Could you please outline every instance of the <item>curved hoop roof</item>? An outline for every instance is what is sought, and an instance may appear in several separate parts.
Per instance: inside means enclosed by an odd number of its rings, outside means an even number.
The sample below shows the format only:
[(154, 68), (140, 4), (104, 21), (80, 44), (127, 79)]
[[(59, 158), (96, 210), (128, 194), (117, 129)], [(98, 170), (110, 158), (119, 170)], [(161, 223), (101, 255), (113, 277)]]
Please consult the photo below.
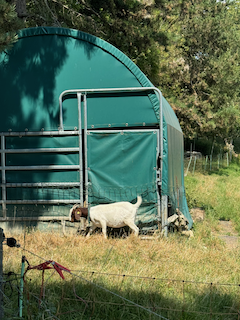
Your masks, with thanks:
[[(0, 80), (3, 85), (0, 90), (2, 101), (8, 109), (7, 114), (8, 121), (0, 122), (1, 131), (10, 130), (24, 130), (17, 121), (16, 116), (26, 120), (24, 125), (30, 130), (40, 130), (42, 126), (46, 130), (55, 130), (58, 126), (58, 98), (62, 91), (73, 89), (106, 88), (147, 87), (152, 86), (151, 82), (131, 60), (119, 50), (107, 42), (88, 34), (76, 30), (61, 28), (43, 27), (23, 29), (19, 33), (19, 40), (7, 54), (3, 53), (0, 56)], [(107, 125), (120, 126), (127, 122), (131, 125), (151, 124), (158, 123), (158, 98), (154, 93), (144, 97), (135, 98), (131, 100), (132, 117), (127, 119), (120, 115), (113, 120), (114, 114), (121, 111), (122, 116), (129, 114), (129, 105), (120, 99), (117, 103), (110, 99), (101, 102), (104, 106), (106, 122), (98, 121), (95, 116), (99, 111), (91, 107), (92, 112), (89, 116), (89, 126), (101, 123), (100, 128)], [(65, 129), (72, 129), (76, 126), (74, 113), (73, 101), (66, 101), (65, 106)], [(34, 112), (35, 119), (31, 118)], [(10, 96), (7, 92), (13, 92)], [(141, 118), (139, 110), (141, 110)]]
[[(20, 105), (13, 114), (9, 111), (9, 123), (0, 124), (2, 131), (12, 129), (21, 130), (25, 128), (18, 128), (14, 114), (18, 115), (26, 119), (30, 116), (26, 113), (39, 112), (35, 109), (40, 107), (39, 121), (31, 124), (24, 124), (32, 130), (39, 130), (40, 125), (50, 130), (57, 121), (57, 107), (58, 98), (62, 91), (70, 89), (130, 87), (153, 87), (152, 83), (145, 75), (125, 54), (109, 43), (99, 38), (77, 30), (63, 28), (45, 27), (23, 29), (19, 33), (19, 39), (7, 56), (4, 54), (0, 55), (0, 81), (4, 84), (1, 95), (6, 107)], [(135, 105), (130, 102), (136, 122), (134, 125), (159, 123), (159, 102), (156, 94), (149, 94), (147, 99), (141, 99), (146, 106), (144, 111), (142, 108), (140, 113), (144, 114), (143, 120), (138, 117), (139, 111), (139, 101), (136, 100)], [(179, 123), (171, 108), (163, 97), (163, 113), (166, 118), (166, 122), (181, 132)], [(72, 119), (68, 113), (71, 108), (70, 102), (66, 102), (66, 128), (72, 129), (75, 125), (71, 124)], [(15, 99), (10, 95), (5, 96), (6, 89), (15, 93)], [(112, 123), (113, 126), (121, 126), (125, 119), (120, 119), (119, 123)], [(126, 110), (121, 104), (122, 113), (128, 113), (130, 109), (126, 106)], [(98, 120), (89, 117), (92, 126)], [(51, 119), (47, 120), (48, 116), (50, 110)], [(116, 111), (110, 107), (110, 113)], [(9, 126), (5, 130), (4, 125)], [(111, 119), (107, 119), (109, 123)]]
[[(36, 28), (29, 28), (20, 30), (19, 35), (19, 39), (45, 35), (69, 37), (76, 40), (80, 40), (82, 43), (86, 43), (86, 55), (90, 57), (92, 54), (93, 49), (90, 49), (90, 44), (93, 47), (97, 47), (103, 50), (110, 55), (115, 58), (131, 72), (137, 80), (138, 84), (134, 83), (137, 88), (138, 86), (145, 87), (153, 87), (153, 85), (143, 72), (139, 68), (137, 65), (122, 52), (118, 49), (106, 41), (87, 33), (77, 30), (65, 28), (45, 27), (38, 27)], [(149, 94), (149, 98), (151, 102), (157, 118), (159, 121), (159, 102), (157, 96), (154, 94)], [(128, 86), (128, 84), (123, 83), (126, 84), (122, 87)], [(105, 83), (101, 85), (105, 88)], [(115, 87), (114, 85), (109, 87)], [(71, 89), (70, 87), (65, 89)]]
[(89, 34), (83, 32), (78, 30), (64, 28), (44, 27), (40, 27), (36, 28), (29, 28), (20, 30), (18, 37), (19, 39), (27, 37), (42, 35), (52, 35), (65, 36), (80, 40), (88, 43), (98, 47), (109, 53), (123, 63), (135, 76), (143, 87), (153, 86), (149, 79), (145, 75), (127, 56), (118, 49), (109, 43), (101, 39)]

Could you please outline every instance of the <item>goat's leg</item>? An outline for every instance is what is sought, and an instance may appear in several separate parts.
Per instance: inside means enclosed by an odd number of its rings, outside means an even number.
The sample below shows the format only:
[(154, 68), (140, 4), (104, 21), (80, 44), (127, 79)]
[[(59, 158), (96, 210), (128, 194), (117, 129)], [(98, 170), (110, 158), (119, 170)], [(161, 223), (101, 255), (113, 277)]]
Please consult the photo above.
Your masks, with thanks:
[(93, 225), (91, 226), (88, 233), (86, 237), (88, 238), (97, 227), (95, 224), (91, 224)]
[(134, 222), (130, 221), (127, 221), (125, 222), (127, 226), (128, 225), (132, 230), (137, 237), (139, 233), (139, 228), (136, 226)]
[(107, 239), (107, 226), (106, 221), (102, 220), (103, 221), (99, 221), (101, 225), (102, 229), (102, 233), (103, 233), (105, 239)]

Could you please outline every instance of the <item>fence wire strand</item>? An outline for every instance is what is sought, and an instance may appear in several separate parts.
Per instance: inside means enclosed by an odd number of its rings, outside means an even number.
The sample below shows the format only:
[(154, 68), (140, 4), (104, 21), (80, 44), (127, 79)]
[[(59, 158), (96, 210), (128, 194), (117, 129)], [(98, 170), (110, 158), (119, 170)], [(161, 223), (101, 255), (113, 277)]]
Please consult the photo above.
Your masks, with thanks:
[[(156, 317), (167, 320), (172, 319), (176, 319), (171, 317), (171, 313), (180, 313), (181, 313), (183, 318), (185, 314), (194, 315), (208, 315), (211, 319), (215, 319), (215, 317), (237, 316), (239, 319), (239, 304), (234, 311), (233, 306), (224, 312), (219, 312), (213, 308), (214, 306), (214, 295), (220, 287), (232, 288), (236, 287), (239, 291), (240, 284), (218, 283), (174, 279), (132, 275), (80, 270), (71, 270), (72, 279), (76, 282), (76, 278), (82, 282), (90, 285), (90, 296), (88, 297), (83, 296), (77, 292), (75, 285), (73, 286), (73, 290), (75, 298), (74, 301), (82, 302), (85, 305), (84, 310), (86, 310), (87, 305), (91, 305), (93, 309), (98, 305), (104, 306), (105, 305), (140, 309), (149, 313)], [(200, 286), (209, 287), (209, 293), (204, 295), (202, 299), (208, 300), (206, 307), (209, 310), (193, 310), (187, 305), (186, 300), (187, 296), (192, 293), (188, 286), (195, 286), (199, 292)], [(167, 307), (163, 305), (159, 305), (156, 299), (154, 290), (147, 290), (153, 288), (158, 287), (158, 294), (160, 294), (163, 287), (163, 282), (168, 286), (170, 295), (169, 298), (176, 296), (176, 286), (182, 286), (181, 298), (181, 308), (179, 303), (171, 307)], [(136, 281), (141, 283), (139, 290), (144, 294), (148, 295), (149, 304), (148, 306), (140, 304), (127, 298), (119, 293), (123, 291), (123, 287), (128, 285), (127, 280), (132, 284)], [(94, 290), (99, 289), (121, 300), (121, 302), (103, 300), (99, 300), (98, 295)], [(101, 277), (105, 277), (109, 280), (105, 283), (113, 283), (112, 278), (119, 278), (118, 284), (114, 287), (114, 291), (102, 285), (106, 281)], [(30, 251), (25, 249), (26, 252), (44, 261), (49, 261)], [(156, 312), (170, 313), (167, 317)], [(63, 297), (62, 300), (71, 300), (67, 297)], [(68, 312), (78, 312), (80, 311), (73, 310)], [(225, 294), (223, 290), (222, 294)], [(58, 319), (56, 316), (54, 319)]]

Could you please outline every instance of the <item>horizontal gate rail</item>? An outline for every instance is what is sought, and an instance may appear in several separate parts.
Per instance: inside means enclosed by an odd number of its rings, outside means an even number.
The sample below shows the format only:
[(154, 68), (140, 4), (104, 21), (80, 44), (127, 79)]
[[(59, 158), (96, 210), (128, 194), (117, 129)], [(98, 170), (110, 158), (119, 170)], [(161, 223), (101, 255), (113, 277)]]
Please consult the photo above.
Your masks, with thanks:
[[(37, 200), (5, 200), (4, 203), (9, 204), (58, 204), (62, 203), (66, 204), (77, 203), (79, 202), (79, 199), (70, 199), (72, 200), (64, 199), (55, 199), (47, 200), (39, 199)], [(1, 205), (3, 202), (1, 199), (0, 201)]]
[(75, 147), (73, 148), (41, 148), (37, 149), (32, 148), (28, 149), (10, 149), (0, 150), (0, 152), (3, 152), (7, 154), (24, 153), (54, 153), (58, 152), (61, 153), (65, 153), (78, 152), (79, 150), (80, 149)]
[(9, 171), (21, 171), (21, 170), (25, 171), (34, 170), (32, 171), (43, 170), (79, 170), (79, 165), (43, 165), (41, 166), (4, 166), (0, 166), (0, 169), (3, 170), (3, 169)]
[[(70, 187), (77, 187), (79, 186), (79, 182), (59, 182), (47, 183), (43, 183), (39, 182), (41, 183), (6, 183), (5, 186), (13, 188), (16, 187), (16, 188), (21, 187), (25, 188), (34, 187)], [(1, 184), (0, 183), (0, 187), (2, 187), (5, 185)]]
[(70, 131), (31, 131), (17, 132), (13, 131), (5, 132), (0, 132), (0, 136), (8, 137), (13, 136), (11, 137), (16, 137), (35, 136), (51, 136), (49, 137), (58, 136), (66, 136), (79, 135), (79, 131), (77, 130), (72, 130)]
[(10, 221), (19, 222), (25, 222), (30, 221), (28, 222), (35, 221), (43, 221), (41, 222), (48, 221), (54, 221), (52, 220), (59, 221), (68, 221), (69, 219), (69, 217), (63, 216), (41, 216), (37, 217), (11, 217), (1, 218), (0, 216), (0, 222), (12, 222)]

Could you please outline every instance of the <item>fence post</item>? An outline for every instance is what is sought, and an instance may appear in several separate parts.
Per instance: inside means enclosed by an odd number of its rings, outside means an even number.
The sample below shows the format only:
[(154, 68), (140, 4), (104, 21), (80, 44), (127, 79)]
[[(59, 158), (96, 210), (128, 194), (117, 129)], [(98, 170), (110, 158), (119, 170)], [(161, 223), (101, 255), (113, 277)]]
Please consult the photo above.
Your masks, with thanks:
[(0, 319), (3, 319), (4, 314), (3, 301), (3, 268), (3, 247), (4, 235), (3, 230), (4, 229), (0, 228)]
[(191, 154), (190, 159), (188, 165), (187, 170), (185, 174), (185, 176), (187, 176), (190, 166), (192, 160), (192, 156)]
[(192, 174), (193, 172), (193, 176), (195, 171), (197, 158), (195, 155), (193, 170)]
[(208, 159), (208, 154), (206, 157), (205, 165), (205, 169), (203, 170), (207, 171), (206, 170)]
[(19, 317), (22, 318), (23, 308), (23, 296), (24, 280), (24, 274), (25, 262), (25, 258), (26, 260), (25, 256), (22, 256), (21, 274), (20, 282), (20, 286), (19, 303)]

